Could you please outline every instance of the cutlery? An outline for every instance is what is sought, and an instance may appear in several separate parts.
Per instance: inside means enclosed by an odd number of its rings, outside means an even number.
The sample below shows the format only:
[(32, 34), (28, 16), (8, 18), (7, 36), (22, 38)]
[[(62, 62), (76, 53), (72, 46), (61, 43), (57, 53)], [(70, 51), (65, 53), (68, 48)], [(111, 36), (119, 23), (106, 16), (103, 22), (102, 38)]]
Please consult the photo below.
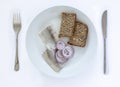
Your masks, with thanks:
[(106, 64), (107, 66), (106, 62), (107, 64), (106, 59), (106, 45), (107, 33), (107, 10), (105, 10), (102, 15), (102, 28), (104, 41), (104, 74), (106, 74), (107, 67)]
[(14, 13), (13, 16), (13, 27), (16, 37), (16, 48), (15, 59), (15, 63), (14, 70), (17, 71), (19, 70), (19, 64), (18, 51), (18, 36), (22, 26), (21, 24), (21, 20), (20, 13), (18, 12), (16, 13)]

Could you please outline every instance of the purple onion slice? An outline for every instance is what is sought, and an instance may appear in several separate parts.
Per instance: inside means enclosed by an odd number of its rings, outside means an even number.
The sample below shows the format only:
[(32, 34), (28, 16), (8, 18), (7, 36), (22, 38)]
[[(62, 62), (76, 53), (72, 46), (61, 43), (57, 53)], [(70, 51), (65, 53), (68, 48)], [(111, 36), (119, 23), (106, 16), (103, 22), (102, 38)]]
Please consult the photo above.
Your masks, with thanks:
[(62, 51), (60, 50), (59, 49), (56, 53), (59, 58), (63, 58), (65, 56), (62, 55)]
[(72, 57), (73, 57), (74, 53), (74, 49), (71, 45), (67, 45), (62, 51), (62, 55), (65, 56), (63, 57), (68, 59)]
[(61, 50), (58, 50), (55, 55), (55, 57), (57, 61), (58, 62), (63, 64), (63, 63), (67, 62), (67, 59), (65, 58), (64, 57), (62, 54)]
[(57, 41), (57, 46), (56, 44), (57, 49), (62, 50), (65, 46), (66, 45), (65, 42), (61, 41), (63, 40), (58, 40), (60, 41)]

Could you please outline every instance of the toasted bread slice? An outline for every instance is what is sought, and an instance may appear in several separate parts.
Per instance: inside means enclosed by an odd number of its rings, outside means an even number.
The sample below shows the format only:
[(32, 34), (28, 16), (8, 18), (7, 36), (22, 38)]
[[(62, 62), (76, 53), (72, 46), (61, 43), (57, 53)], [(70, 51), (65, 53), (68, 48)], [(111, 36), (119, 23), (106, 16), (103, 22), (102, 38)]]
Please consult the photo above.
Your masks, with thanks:
[(88, 33), (88, 29), (87, 25), (80, 22), (76, 22), (75, 29), (74, 33), (72, 37), (70, 37), (70, 41), (68, 43), (72, 45), (83, 47), (86, 45), (86, 41)]
[(71, 37), (72, 36), (74, 31), (76, 18), (76, 14), (74, 13), (62, 13), (62, 18), (60, 30), (59, 37)]

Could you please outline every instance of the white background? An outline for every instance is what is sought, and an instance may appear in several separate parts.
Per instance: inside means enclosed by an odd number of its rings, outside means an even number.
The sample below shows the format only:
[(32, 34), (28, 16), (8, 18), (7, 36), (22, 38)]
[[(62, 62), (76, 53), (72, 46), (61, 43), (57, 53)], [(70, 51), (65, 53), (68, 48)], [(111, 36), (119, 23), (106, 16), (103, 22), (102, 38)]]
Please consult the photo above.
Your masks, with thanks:
[[(0, 87), (74, 87), (120, 87), (120, 81), (119, 83), (120, 77), (120, 67), (119, 69), (120, 63), (120, 38), (119, 40), (120, 34), (120, 12), (119, 7), (120, 9), (120, 4), (119, 0), (68, 0), (0, 0)], [(94, 61), (95, 61), (93, 65), (95, 67), (90, 70), (89, 68), (83, 75), (81, 75), (71, 78), (65, 79), (61, 79), (49, 77), (43, 74), (42, 74), (37, 70), (29, 59), (26, 49), (25, 44), (25, 39), (27, 30), (30, 23), (35, 16), (36, 15), (40, 12), (48, 8), (49, 7), (55, 6), (58, 5), (65, 5), (74, 7), (81, 10), (83, 12), (89, 17), (95, 26), (97, 31), (101, 34), (101, 16), (102, 12), (106, 9), (108, 9), (108, 24), (107, 51), (107, 55), (109, 67), (109, 71), (108, 75), (104, 75), (103, 72), (103, 56), (102, 56), (97, 57)], [(15, 57), (14, 59), (15, 51), (15, 35), (12, 26), (12, 14), (14, 10), (20, 9), (22, 16), (22, 29), (20, 33), (19, 40), (19, 53), (20, 67), (20, 71), (16, 72), (14, 70), (14, 63)], [(102, 40), (102, 36), (98, 39)], [(103, 53), (104, 52), (100, 52), (101, 56)], [(101, 44), (101, 47), (99, 47), (100, 49), (103, 45)]]

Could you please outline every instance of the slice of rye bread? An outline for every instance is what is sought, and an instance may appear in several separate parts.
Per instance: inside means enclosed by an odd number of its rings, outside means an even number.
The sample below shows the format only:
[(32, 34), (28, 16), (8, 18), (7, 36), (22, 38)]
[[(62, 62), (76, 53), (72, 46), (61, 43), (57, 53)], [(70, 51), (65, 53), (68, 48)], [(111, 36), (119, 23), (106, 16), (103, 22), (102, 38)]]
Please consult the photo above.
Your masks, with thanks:
[(88, 33), (88, 28), (86, 24), (80, 22), (76, 22), (75, 29), (74, 33), (72, 37), (70, 37), (70, 39), (68, 43), (72, 45), (83, 47), (86, 45), (86, 41)]
[(76, 14), (74, 13), (62, 13), (61, 27), (60, 28), (59, 37), (69, 37), (73, 36), (74, 28), (75, 28)]

